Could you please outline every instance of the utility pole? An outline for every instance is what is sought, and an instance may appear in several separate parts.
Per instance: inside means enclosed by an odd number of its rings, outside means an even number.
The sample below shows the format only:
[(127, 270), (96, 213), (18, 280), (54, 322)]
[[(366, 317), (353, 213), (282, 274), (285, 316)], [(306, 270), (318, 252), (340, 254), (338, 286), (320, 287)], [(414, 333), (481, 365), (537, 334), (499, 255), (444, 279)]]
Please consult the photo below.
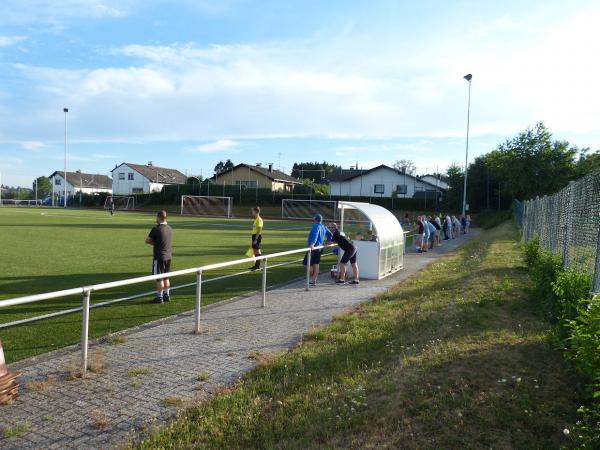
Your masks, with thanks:
[(472, 74), (466, 74), (463, 78), (468, 81), (469, 85), (468, 92), (468, 103), (467, 126), (466, 146), (465, 161), (464, 183), (463, 190), (463, 198), (462, 213), (463, 217), (466, 213), (467, 195), (468, 167), (468, 160), (469, 138), (470, 116), (470, 108), (471, 86)]
[(67, 107), (63, 108), (64, 116), (64, 207), (67, 208), (67, 113), (69, 111)]

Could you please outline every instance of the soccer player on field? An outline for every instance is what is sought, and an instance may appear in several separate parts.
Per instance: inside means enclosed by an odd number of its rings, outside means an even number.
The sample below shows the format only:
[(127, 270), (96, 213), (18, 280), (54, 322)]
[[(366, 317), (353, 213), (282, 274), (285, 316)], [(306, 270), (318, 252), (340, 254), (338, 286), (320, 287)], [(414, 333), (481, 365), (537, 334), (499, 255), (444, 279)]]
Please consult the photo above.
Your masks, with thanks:
[(114, 202), (112, 198), (110, 198), (109, 201), (108, 208), (111, 216), (113, 216), (115, 207)]
[[(259, 206), (256, 206), (252, 208), (251, 212), (254, 219), (253, 223), (252, 232), (252, 242), (251, 246), (255, 257), (261, 256), (261, 252), (262, 232), (264, 223), (260, 215), (261, 210)], [(254, 265), (248, 270), (255, 271), (260, 268), (260, 261), (256, 260)]]
[[(148, 244), (153, 246), (153, 258), (152, 275), (162, 274), (170, 272), (171, 261), (172, 257), (172, 229), (167, 222), (167, 212), (163, 210), (157, 213), (156, 221), (157, 225), (153, 227), (145, 241)], [(170, 280), (166, 278), (157, 280), (156, 281), (157, 296), (150, 302), (160, 304), (170, 301)]]
[(327, 235), (328, 240), (336, 243), (340, 249), (344, 252), (339, 264), (339, 277), (335, 284), (346, 285), (346, 266), (349, 261), (351, 264), (353, 275), (353, 280), (349, 283), (355, 285), (360, 284), (359, 279), (359, 271), (357, 263), (357, 249), (351, 241), (343, 234), (339, 230), (336, 223), (330, 223)]

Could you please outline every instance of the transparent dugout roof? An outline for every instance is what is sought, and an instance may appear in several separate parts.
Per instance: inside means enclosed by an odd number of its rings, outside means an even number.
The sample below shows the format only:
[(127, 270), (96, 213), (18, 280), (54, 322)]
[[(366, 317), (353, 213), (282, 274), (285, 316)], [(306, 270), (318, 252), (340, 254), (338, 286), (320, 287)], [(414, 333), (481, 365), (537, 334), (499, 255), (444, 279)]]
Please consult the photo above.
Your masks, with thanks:
[(389, 210), (377, 205), (361, 202), (338, 201), (338, 208), (341, 208), (340, 214), (343, 230), (351, 239), (360, 240), (370, 240), (379, 242), (381, 247), (388, 247), (403, 242), (403, 230), (398, 220)]

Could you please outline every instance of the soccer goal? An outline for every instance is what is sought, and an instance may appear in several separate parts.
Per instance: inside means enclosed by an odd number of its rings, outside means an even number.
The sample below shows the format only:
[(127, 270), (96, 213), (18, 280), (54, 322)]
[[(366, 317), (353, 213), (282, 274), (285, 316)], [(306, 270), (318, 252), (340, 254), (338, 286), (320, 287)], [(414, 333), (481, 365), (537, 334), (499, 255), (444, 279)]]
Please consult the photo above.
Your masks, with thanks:
[(41, 206), (42, 204), (42, 200), (29, 200), (9, 199), (2, 199), (4, 200), (0, 200), (0, 206), (19, 206), (30, 207)]
[(303, 219), (312, 218), (317, 214), (321, 214), (324, 220), (337, 220), (338, 216), (337, 205), (337, 201), (308, 200), (286, 199), (282, 199), (282, 218), (293, 219)]
[(105, 201), (104, 209), (110, 209), (110, 203), (112, 199), (114, 206), (114, 210), (131, 210), (135, 208), (135, 196), (108, 196)]
[(181, 198), (181, 215), (206, 216), (232, 217), (232, 211), (233, 201), (232, 197), (204, 196), (199, 196), (183, 195)]

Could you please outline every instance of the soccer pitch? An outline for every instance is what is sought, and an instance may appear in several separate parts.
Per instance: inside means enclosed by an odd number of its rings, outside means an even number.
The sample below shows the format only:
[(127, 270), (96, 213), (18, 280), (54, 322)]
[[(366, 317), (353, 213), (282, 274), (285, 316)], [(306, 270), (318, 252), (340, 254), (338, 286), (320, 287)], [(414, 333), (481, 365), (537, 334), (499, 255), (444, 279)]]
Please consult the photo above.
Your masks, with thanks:
[[(150, 274), (153, 248), (143, 242), (155, 221), (154, 214), (116, 212), (112, 218), (106, 211), (27, 208), (0, 208), (0, 246), (3, 250), (0, 260), (0, 300), (123, 279)], [(173, 257), (172, 270), (243, 258), (250, 245), (251, 219), (217, 219), (173, 215), (167, 219), (173, 228)], [(0, 338), (3, 342), (7, 360), (11, 362), (79, 342), (81, 331), (81, 312), (0, 330)], [(193, 309), (195, 287), (173, 290), (171, 302), (160, 305), (149, 304), (152, 297), (145, 297), (91, 310), (90, 338), (97, 337)], [(305, 247), (310, 223), (265, 220), (263, 254)], [(257, 290), (262, 282), (259, 272), (202, 285), (203, 305)], [(81, 296), (74, 296), (0, 309), (0, 324), (75, 307), (81, 306)], [(154, 290), (154, 282), (92, 293), (92, 304)], [(269, 286), (304, 275), (304, 267), (300, 263), (270, 270), (268, 276)], [(241, 271), (247, 268), (248, 264), (204, 273), (203, 280)], [(172, 286), (193, 282), (194, 276), (173, 278)], [(272, 264), (298, 259), (301, 255), (274, 260)]]

